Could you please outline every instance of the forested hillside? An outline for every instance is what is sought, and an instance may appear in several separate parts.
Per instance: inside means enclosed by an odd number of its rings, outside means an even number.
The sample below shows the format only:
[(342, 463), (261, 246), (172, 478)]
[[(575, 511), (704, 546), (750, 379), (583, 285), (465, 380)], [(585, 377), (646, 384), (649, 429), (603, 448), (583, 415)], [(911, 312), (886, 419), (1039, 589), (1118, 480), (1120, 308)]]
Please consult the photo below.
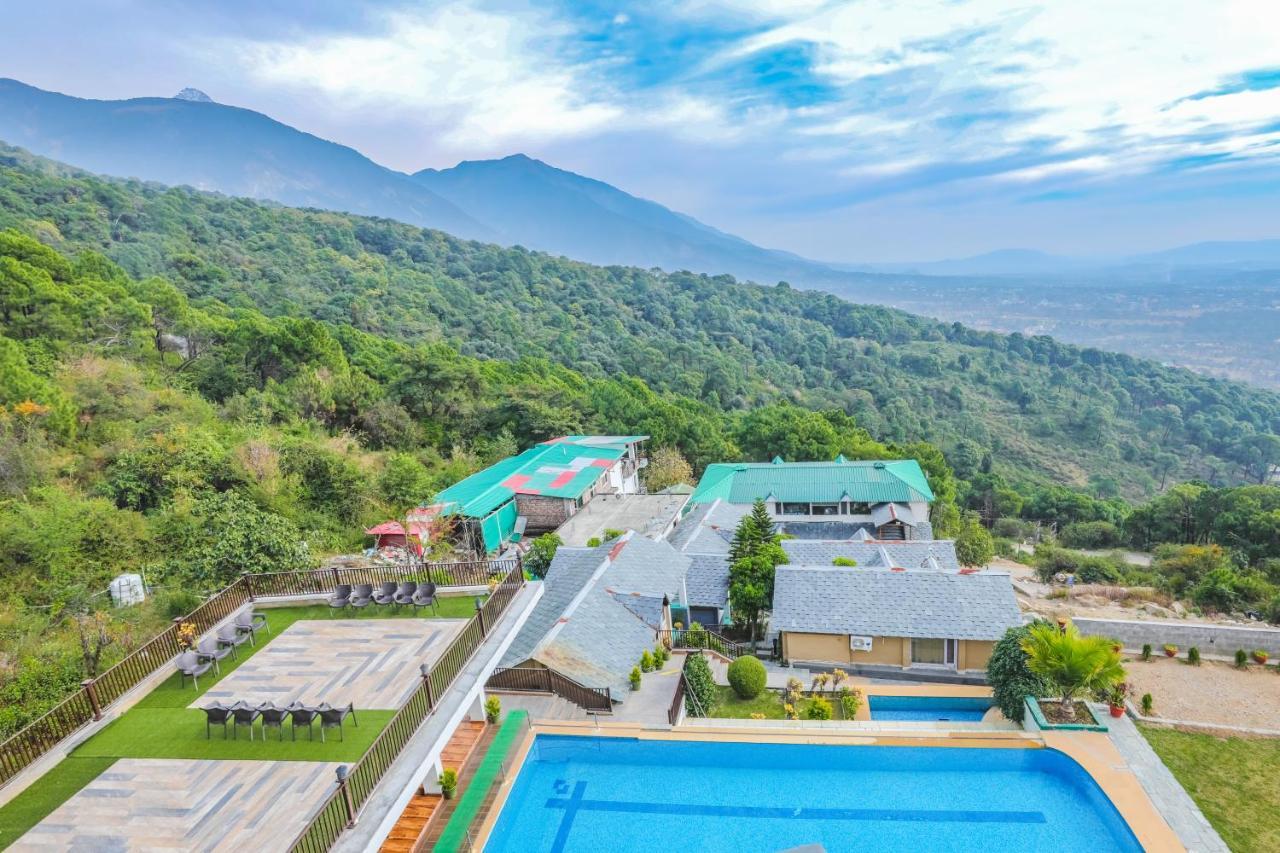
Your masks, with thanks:
[[(1212, 482), (1259, 481), (1280, 457), (1280, 396), (1132, 358), (1060, 344), (1050, 339), (983, 333), (811, 292), (738, 283), (731, 278), (586, 265), (551, 256), (466, 241), (385, 220), (282, 208), (191, 191), (100, 179), (8, 149), (0, 157), (0, 224), (28, 233), (63, 252), (99, 250), (137, 278), (163, 274), (196, 303), (211, 298), (276, 315), (309, 316), (410, 344), (445, 343), (479, 359), (545, 358), (589, 377), (637, 376), (655, 390), (697, 399), (708, 412), (743, 412), (766, 401), (788, 400), (809, 408), (839, 409), (879, 438), (899, 442), (928, 439), (949, 452), (976, 456), (1014, 485), (1053, 481), (1137, 498), (1178, 479), (1199, 478)], [(559, 393), (551, 387), (505, 402), (517, 422), (534, 423)], [(678, 439), (696, 465), (724, 456), (726, 448), (704, 449), (693, 436)], [(733, 450), (755, 457), (789, 448), (757, 445), (751, 437)], [(231, 385), (203, 389), (216, 404), (234, 395)]]

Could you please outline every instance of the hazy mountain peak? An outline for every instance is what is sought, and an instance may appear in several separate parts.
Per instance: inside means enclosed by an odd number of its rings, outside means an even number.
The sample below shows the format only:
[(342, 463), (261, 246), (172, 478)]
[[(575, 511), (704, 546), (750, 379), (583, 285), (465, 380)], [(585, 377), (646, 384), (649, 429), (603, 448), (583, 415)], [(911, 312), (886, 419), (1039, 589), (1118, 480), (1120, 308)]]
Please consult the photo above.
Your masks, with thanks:
[(197, 102), (210, 103), (214, 102), (204, 91), (190, 87), (186, 87), (179, 91), (173, 98), (177, 99)]

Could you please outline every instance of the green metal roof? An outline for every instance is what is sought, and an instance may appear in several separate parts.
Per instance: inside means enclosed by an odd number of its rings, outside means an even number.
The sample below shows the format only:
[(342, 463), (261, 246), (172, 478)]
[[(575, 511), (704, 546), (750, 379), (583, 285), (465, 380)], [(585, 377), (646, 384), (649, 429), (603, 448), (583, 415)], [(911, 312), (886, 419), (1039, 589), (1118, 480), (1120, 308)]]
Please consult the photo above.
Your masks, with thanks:
[(756, 498), (793, 502), (837, 502), (843, 500), (871, 503), (933, 501), (934, 497), (924, 473), (915, 460), (876, 461), (870, 460), (850, 461), (839, 457), (833, 462), (784, 462), (776, 459), (768, 463), (720, 463), (708, 465), (689, 503), (706, 503), (719, 499), (729, 503), (752, 503)]
[(517, 494), (543, 495), (577, 500), (599, 478), (602, 472), (626, 453), (627, 445), (647, 438), (643, 436), (566, 436), (541, 443), (516, 456), (507, 458), (445, 489), (436, 496), (436, 502), (448, 505), (448, 509), (467, 517), (483, 518), (507, 503)]

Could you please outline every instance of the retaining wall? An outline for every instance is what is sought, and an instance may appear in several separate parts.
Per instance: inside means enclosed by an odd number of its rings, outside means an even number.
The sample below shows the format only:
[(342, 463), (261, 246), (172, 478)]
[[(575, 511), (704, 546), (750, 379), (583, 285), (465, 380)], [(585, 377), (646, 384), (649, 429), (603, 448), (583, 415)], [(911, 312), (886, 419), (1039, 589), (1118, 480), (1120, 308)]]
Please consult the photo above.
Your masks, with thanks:
[(1140, 621), (1073, 618), (1073, 622), (1083, 634), (1108, 636), (1117, 639), (1129, 650), (1139, 650), (1143, 644), (1151, 644), (1158, 654), (1162, 645), (1171, 643), (1178, 646), (1181, 652), (1192, 646), (1197, 646), (1202, 654), (1231, 658), (1237, 649), (1249, 651), (1264, 649), (1274, 658), (1280, 657), (1280, 628), (1219, 626), (1182, 622), (1148, 620)]

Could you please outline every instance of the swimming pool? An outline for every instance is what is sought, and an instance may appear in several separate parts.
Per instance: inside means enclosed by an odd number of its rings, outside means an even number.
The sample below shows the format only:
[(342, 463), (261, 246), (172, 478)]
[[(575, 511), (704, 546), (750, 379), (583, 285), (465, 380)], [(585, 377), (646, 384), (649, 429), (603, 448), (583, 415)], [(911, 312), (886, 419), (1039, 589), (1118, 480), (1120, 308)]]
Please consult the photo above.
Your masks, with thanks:
[(869, 700), (871, 720), (917, 721), (981, 722), (992, 704), (992, 700), (985, 697), (955, 697), (870, 695)]
[(733, 853), (775, 851), (820, 842), (829, 853), (939, 850), (996, 852), (1034, 850), (1141, 851), (1138, 841), (1090, 776), (1068, 757), (1051, 749), (868, 746), (673, 741), (538, 734), (485, 847), (485, 852), (622, 853), (673, 849)]

